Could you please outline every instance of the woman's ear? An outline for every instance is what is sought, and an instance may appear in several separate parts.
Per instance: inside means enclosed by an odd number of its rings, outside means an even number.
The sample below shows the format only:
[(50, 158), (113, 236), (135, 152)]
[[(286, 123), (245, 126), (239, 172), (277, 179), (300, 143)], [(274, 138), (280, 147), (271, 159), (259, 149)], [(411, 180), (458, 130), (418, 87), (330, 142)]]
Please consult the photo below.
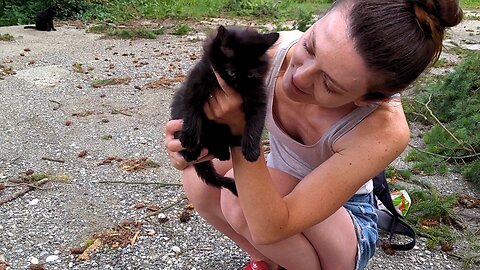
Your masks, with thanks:
[(358, 98), (358, 99), (354, 101), (354, 104), (359, 107), (366, 106), (376, 101), (369, 100), (364, 97), (362, 97)]

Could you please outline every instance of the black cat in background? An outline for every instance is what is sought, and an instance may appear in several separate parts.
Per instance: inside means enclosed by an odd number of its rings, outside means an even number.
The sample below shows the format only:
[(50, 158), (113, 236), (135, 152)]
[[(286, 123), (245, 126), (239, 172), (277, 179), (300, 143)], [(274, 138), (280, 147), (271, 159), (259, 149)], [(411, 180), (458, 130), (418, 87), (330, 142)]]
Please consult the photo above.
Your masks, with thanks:
[(36, 19), (35, 26), (26, 26), (23, 28), (28, 29), (36, 29), (42, 31), (57, 31), (54, 27), (53, 20), (56, 15), (56, 9), (52, 6), (51, 6), (45, 10), (38, 13)]
[[(230, 160), (230, 146), (241, 146), (243, 154), (248, 161), (256, 161), (260, 154), (260, 142), (265, 120), (267, 96), (265, 85), (265, 76), (269, 69), (269, 59), (265, 52), (277, 41), (279, 33), (270, 33), (262, 34), (251, 28), (228, 27), (220, 26), (215, 34), (204, 42), (204, 53), (200, 61), (192, 68), (186, 80), (176, 92), (171, 105), (171, 119), (183, 119), (183, 128), (176, 136), (181, 142), (184, 148), (181, 152), (186, 161), (197, 160), (202, 148), (207, 148), (210, 154), (221, 160)], [(243, 137), (234, 136), (227, 125), (217, 123), (207, 118), (203, 110), (203, 106), (214, 90), (220, 88), (214, 73), (214, 69), (224, 81), (241, 95), (243, 99), (243, 107), (246, 125)], [(223, 187), (228, 189), (237, 196), (236, 186), (233, 179), (219, 175), (215, 170), (211, 161), (194, 164), (197, 173), (206, 183), (219, 188)]]

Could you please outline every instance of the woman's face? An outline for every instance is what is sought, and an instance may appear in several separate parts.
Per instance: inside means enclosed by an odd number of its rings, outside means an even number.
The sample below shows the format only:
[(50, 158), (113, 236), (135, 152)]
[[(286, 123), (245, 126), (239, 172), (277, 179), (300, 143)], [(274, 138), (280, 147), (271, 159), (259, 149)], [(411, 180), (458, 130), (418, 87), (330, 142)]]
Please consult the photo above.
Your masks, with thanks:
[(333, 10), (308, 29), (295, 46), (290, 62), (282, 81), (283, 90), (289, 98), (298, 102), (316, 104), (325, 108), (336, 108), (354, 102), (361, 101), (366, 92), (369, 78), (372, 76), (366, 67), (363, 60), (355, 50), (353, 42), (348, 35), (345, 15), (341, 11)]

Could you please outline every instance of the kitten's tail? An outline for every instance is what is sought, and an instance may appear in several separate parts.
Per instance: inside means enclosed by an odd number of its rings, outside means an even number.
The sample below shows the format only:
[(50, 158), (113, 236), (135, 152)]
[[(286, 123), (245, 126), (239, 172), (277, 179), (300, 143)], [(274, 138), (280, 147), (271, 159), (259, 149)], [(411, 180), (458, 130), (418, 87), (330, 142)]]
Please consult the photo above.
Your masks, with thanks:
[(234, 180), (231, 178), (222, 176), (217, 173), (211, 161), (207, 161), (203, 162), (194, 164), (195, 169), (199, 177), (207, 184), (214, 187), (221, 188), (225, 188), (231, 191), (234, 195), (238, 196), (236, 186)]
[(34, 26), (24, 26), (24, 29), (36, 29), (36, 27)]

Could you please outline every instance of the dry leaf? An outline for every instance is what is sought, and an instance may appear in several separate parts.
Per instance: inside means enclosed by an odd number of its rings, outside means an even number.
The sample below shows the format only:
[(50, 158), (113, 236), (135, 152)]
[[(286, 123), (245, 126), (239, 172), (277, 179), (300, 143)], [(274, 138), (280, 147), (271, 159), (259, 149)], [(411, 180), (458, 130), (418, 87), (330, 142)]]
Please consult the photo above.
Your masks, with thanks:
[(187, 223), (191, 218), (191, 216), (190, 212), (186, 211), (183, 211), (180, 217), (180, 221), (184, 223)]
[(131, 246), (133, 246), (138, 238), (139, 235), (141, 231), (139, 230), (138, 230), (131, 239), (130, 242)]
[(44, 264), (30, 264), (29, 269), (30, 270), (46, 270), (46, 268)]
[(145, 207), (146, 206), (145, 203), (139, 202), (137, 204), (136, 202), (133, 206), (134, 209), (140, 209)]
[(95, 240), (92, 245), (91, 245), (85, 249), (85, 250), (78, 258), (78, 260), (88, 260), (90, 257), (91, 253), (92, 253), (98, 248), (102, 245), (102, 241), (99, 239), (95, 239)]
[(441, 246), (441, 250), (445, 252), (449, 252), (453, 251), (454, 248), (452, 247), (454, 246), (448, 243), (443, 243)]
[(88, 247), (84, 246), (77, 246), (79, 247), (74, 247), (70, 249), (70, 253), (72, 254), (79, 255), (77, 254), (82, 254), (86, 249)]
[(156, 211), (160, 210), (160, 206), (156, 205), (148, 205), (146, 209), (150, 211)]
[(87, 154), (88, 153), (87, 150), (82, 150), (78, 155), (79, 158), (85, 157)]

